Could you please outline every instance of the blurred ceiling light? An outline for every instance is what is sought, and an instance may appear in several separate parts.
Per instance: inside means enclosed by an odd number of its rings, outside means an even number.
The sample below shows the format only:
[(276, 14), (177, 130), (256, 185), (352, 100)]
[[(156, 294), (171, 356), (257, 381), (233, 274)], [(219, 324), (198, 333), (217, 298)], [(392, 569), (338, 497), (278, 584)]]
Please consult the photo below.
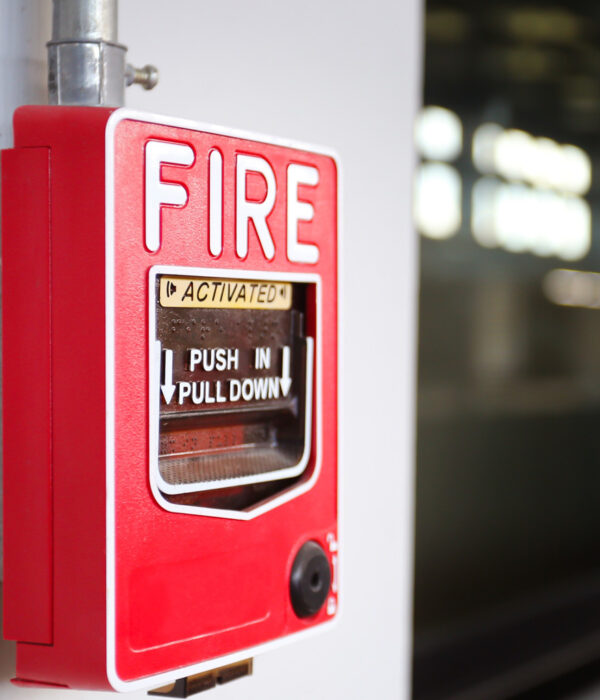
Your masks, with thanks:
[(499, 125), (494, 123), (484, 123), (475, 129), (472, 141), (472, 159), (475, 166), (482, 174), (490, 174), (495, 173), (495, 145), (496, 141), (503, 132), (503, 128)]
[(509, 33), (516, 38), (526, 41), (548, 42), (555, 43), (571, 43), (581, 34), (582, 28), (580, 18), (564, 9), (548, 7), (534, 8), (514, 8), (505, 14), (505, 24)]
[(533, 155), (535, 160), (534, 151), (533, 139), (530, 135), (523, 131), (515, 129), (509, 129), (501, 132), (496, 139), (493, 148), (494, 169), (497, 173), (510, 180), (524, 180), (527, 172), (528, 162)]
[(558, 51), (551, 51), (546, 48), (542, 49), (534, 46), (512, 46), (493, 49), (493, 67), (503, 72), (508, 71), (511, 80), (522, 82), (538, 81), (552, 76), (552, 73), (556, 74), (556, 70), (560, 69), (562, 57)]
[(461, 226), (462, 218), (461, 200), (462, 196), (462, 183), (458, 171), (452, 166), (442, 163), (434, 163), (430, 162), (422, 164), (418, 167), (415, 180), (414, 193), (413, 213), (416, 228), (425, 236), (435, 239), (447, 239), (456, 233)]
[(591, 161), (587, 153), (580, 148), (571, 144), (561, 145), (552, 139), (541, 137), (536, 138), (524, 131), (516, 129), (502, 129), (499, 125), (490, 123), (479, 126), (474, 132), (472, 144), (472, 157), (475, 167), (483, 174), (497, 174), (508, 180), (526, 182), (538, 187), (551, 189), (572, 194), (583, 195), (589, 191), (591, 185), (592, 171)]
[(555, 141), (551, 139), (542, 137), (537, 139), (531, 139), (531, 149), (528, 155), (529, 159), (523, 163), (522, 179), (528, 181), (541, 187), (547, 187), (561, 189), (561, 170), (564, 165), (563, 151), (561, 146)]
[(468, 14), (455, 9), (445, 8), (428, 8), (425, 17), (425, 28), (427, 39), (440, 42), (456, 42), (465, 40), (470, 32), (471, 21)]
[(486, 247), (500, 247), (513, 253), (528, 252), (543, 257), (552, 255), (567, 260), (576, 260), (586, 256), (591, 244), (591, 211), (587, 202), (579, 197), (531, 187), (517, 183), (504, 183), (497, 179), (486, 177), (477, 181), (473, 187), (472, 198), (471, 230), (476, 241)]
[(423, 158), (440, 161), (452, 161), (461, 154), (463, 142), (463, 133), (461, 120), (456, 113), (443, 107), (435, 106), (429, 106), (422, 109), (415, 122), (415, 143), (420, 154)]
[(563, 159), (562, 166), (562, 171), (558, 179), (559, 183), (557, 188), (572, 192), (576, 194), (582, 195), (588, 192), (591, 186), (592, 174), (592, 169), (591, 160), (587, 153), (577, 146), (571, 145), (563, 145), (562, 150)]
[(499, 246), (496, 230), (495, 207), (496, 196), (499, 189), (503, 184), (495, 178), (490, 177), (481, 178), (474, 184), (472, 192), (471, 219), (471, 225), (472, 235), (479, 244), (485, 247), (493, 248)]
[(555, 269), (548, 272), (545, 276), (542, 283), (544, 293), (549, 300), (556, 305), (600, 309), (600, 274), (592, 272), (586, 272), (564, 269)]

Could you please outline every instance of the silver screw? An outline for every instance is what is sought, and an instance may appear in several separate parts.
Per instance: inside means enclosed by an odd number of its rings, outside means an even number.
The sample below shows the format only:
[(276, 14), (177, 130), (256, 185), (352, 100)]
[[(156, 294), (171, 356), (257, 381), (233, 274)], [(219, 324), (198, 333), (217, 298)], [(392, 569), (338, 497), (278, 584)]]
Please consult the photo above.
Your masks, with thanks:
[(127, 64), (125, 74), (125, 81), (127, 86), (134, 84), (141, 85), (146, 90), (150, 90), (154, 88), (158, 82), (159, 73), (157, 67), (150, 65), (146, 65), (141, 68), (137, 68), (130, 64)]

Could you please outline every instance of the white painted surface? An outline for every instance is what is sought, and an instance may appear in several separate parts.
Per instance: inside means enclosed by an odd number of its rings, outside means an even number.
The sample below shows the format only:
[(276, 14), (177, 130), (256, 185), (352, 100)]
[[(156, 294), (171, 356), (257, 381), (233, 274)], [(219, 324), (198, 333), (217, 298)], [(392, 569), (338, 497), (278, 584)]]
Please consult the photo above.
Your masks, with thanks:
[(310, 203), (298, 200), (298, 185), (309, 185), (315, 187), (319, 182), (319, 171), (314, 167), (297, 164), (289, 164), (287, 172), (287, 255), (289, 260), (293, 262), (315, 264), (319, 258), (319, 249), (317, 245), (306, 243), (301, 243), (298, 239), (298, 225), (299, 221), (308, 222), (313, 220), (314, 208)]
[[(236, 159), (236, 253), (241, 258), (246, 258), (248, 253), (249, 221), (253, 221), (264, 254), (267, 259), (272, 260), (275, 254), (274, 242), (266, 220), (274, 206), (276, 194), (276, 184), (274, 172), (268, 162), (261, 157), (239, 154)], [(248, 201), (246, 192), (247, 172), (259, 173), (264, 177), (267, 187), (266, 197), (260, 202)]]
[[(134, 86), (128, 90), (128, 105), (140, 109), (226, 125), (331, 146), (341, 155), (344, 182), (343, 301), (343, 412), (342, 431), (344, 540), (340, 555), (343, 608), (340, 623), (328, 633), (258, 657), (253, 676), (209, 692), (217, 700), (321, 700), (395, 699), (408, 697), (410, 641), (410, 604), (412, 521), (412, 467), (416, 258), (416, 242), (410, 222), (410, 194), (413, 159), (411, 142), (413, 114), (416, 106), (420, 55), (420, 0), (382, 0), (352, 4), (338, 0), (279, 3), (267, 0), (203, 3), (193, 0), (121, 0), (119, 37), (130, 46), (129, 59), (138, 66), (152, 61), (161, 69), (161, 83), (152, 93)], [(10, 115), (17, 104), (44, 101), (45, 43), (50, 33), (48, 0), (0, 0), (0, 144), (10, 145)], [(4, 642), (0, 648), (0, 698), (102, 698), (104, 694), (16, 689), (7, 683), (14, 669), (13, 644)], [(378, 362), (365, 369), (362, 360), (365, 341), (378, 349)]]
[(222, 188), (223, 178), (223, 158), (221, 152), (216, 148), (211, 151), (209, 158), (209, 248), (211, 255), (216, 256), (221, 254), (223, 247), (223, 237), (222, 216), (223, 194)]
[(160, 234), (161, 208), (163, 204), (183, 206), (188, 202), (188, 194), (186, 188), (180, 184), (164, 182), (161, 179), (161, 169), (163, 164), (173, 164), (189, 166), (194, 162), (195, 156), (193, 149), (189, 146), (184, 144), (168, 143), (161, 141), (149, 141), (145, 147), (145, 240), (146, 248), (152, 252), (156, 252), (161, 246)]
[(0, 0), (0, 147), (4, 148), (12, 145), (12, 114), (15, 108), (22, 104), (47, 102), (46, 41), (50, 38), (51, 3), (46, 0)]

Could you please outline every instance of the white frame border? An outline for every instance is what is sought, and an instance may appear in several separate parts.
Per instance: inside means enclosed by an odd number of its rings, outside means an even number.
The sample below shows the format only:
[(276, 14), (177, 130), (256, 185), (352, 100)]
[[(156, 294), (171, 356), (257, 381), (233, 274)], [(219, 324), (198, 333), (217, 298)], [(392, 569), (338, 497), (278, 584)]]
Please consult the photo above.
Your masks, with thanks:
[[(214, 268), (156, 265), (151, 268), (149, 274), (149, 399), (150, 479), (153, 495), (162, 508), (171, 512), (184, 513), (241, 520), (253, 519), (310, 490), (316, 482), (321, 471), (322, 447), (322, 376), (321, 352), (322, 322), (322, 296), (320, 275), (308, 273), (283, 273)], [(160, 375), (160, 358), (157, 354), (158, 346), (156, 336), (156, 279), (158, 275), (182, 275), (194, 277), (213, 277), (237, 279), (247, 279), (312, 284), (316, 287), (316, 309), (317, 359), (314, 363), (314, 340), (307, 335), (307, 354), (304, 447), (300, 462), (292, 467), (250, 477), (242, 477), (210, 482), (208, 487), (194, 488), (195, 484), (186, 484), (181, 488), (175, 488), (162, 479), (158, 466), (159, 422), (160, 397), (157, 379)], [(313, 394), (312, 390), (313, 366), (316, 370), (315, 414), (316, 420), (315, 449), (315, 466), (310, 478), (257, 506), (241, 511), (175, 504), (165, 499), (161, 493), (186, 493), (200, 490), (205, 491), (251, 483), (260, 483), (298, 476), (305, 471), (312, 451), (312, 412)]]
[[(339, 557), (343, 540), (342, 477), (341, 465), (342, 461), (343, 394), (342, 384), (343, 356), (341, 347), (342, 327), (343, 281), (341, 272), (342, 241), (342, 176), (339, 156), (332, 149), (282, 138), (271, 137), (241, 130), (123, 108), (114, 111), (107, 121), (105, 129), (105, 260), (106, 274), (105, 305), (106, 327), (105, 333), (106, 389), (106, 607), (107, 679), (116, 692), (129, 692), (156, 688), (183, 677), (218, 668), (286, 645), (294, 641), (313, 637), (337, 624), (341, 615), (343, 598), (340, 591), (343, 567)], [(116, 667), (116, 642), (115, 617), (116, 613), (115, 566), (115, 530), (114, 439), (115, 433), (114, 334), (114, 137), (117, 124), (127, 119), (248, 140), (310, 152), (329, 157), (335, 162), (337, 173), (337, 261), (338, 324), (337, 328), (338, 362), (338, 437), (337, 503), (338, 519), (337, 542), (338, 572), (337, 611), (333, 618), (316, 626), (290, 634), (256, 646), (196, 664), (130, 681), (124, 681), (119, 677)]]

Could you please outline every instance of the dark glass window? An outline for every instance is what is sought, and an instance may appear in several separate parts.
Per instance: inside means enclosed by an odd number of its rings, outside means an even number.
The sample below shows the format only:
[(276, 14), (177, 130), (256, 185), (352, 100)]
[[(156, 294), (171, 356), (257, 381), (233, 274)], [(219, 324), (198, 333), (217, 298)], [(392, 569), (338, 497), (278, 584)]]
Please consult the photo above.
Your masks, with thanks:
[(414, 133), (422, 159), (415, 183), (415, 221), (421, 235), (421, 266), (418, 401), (414, 697), (444, 699), (469, 688), (478, 698), (504, 697), (600, 654), (600, 324), (600, 229), (598, 161), (600, 154), (600, 5), (589, 2), (535, 3), (428, 0), (426, 14), (424, 106)]

